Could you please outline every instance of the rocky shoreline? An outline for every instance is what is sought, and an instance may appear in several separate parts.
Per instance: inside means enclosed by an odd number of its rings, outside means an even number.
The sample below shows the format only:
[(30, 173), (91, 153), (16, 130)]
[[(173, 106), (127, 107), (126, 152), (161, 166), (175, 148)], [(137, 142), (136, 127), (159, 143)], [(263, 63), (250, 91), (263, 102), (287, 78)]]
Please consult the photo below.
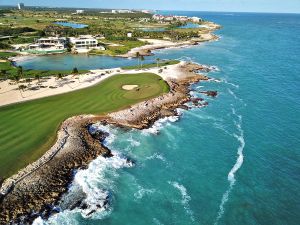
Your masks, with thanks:
[(190, 85), (197, 82), (210, 80), (207, 76), (201, 75), (197, 72), (202, 71), (206, 72), (207, 68), (197, 64), (186, 63), (180, 66), (182, 76), (177, 79), (166, 79), (170, 87), (170, 92), (163, 95), (134, 105), (129, 108), (103, 116), (88, 115), (72, 117), (63, 122), (58, 133), (57, 140), (55, 144), (44, 156), (4, 182), (1, 188), (0, 213), (0, 224), (31, 224), (36, 217), (41, 216), (46, 219), (56, 210), (52, 207), (57, 204), (63, 193), (67, 192), (68, 186), (73, 180), (73, 170), (86, 168), (89, 163), (100, 155), (104, 157), (112, 157), (111, 151), (102, 144), (107, 135), (103, 133), (91, 134), (88, 129), (90, 125), (96, 123), (110, 124), (121, 127), (140, 129), (144, 129), (149, 127), (158, 119), (169, 116), (177, 115), (177, 108), (188, 108), (184, 103), (191, 102), (198, 106), (203, 106), (208, 105), (200, 98), (196, 99), (191, 97), (190, 92)]

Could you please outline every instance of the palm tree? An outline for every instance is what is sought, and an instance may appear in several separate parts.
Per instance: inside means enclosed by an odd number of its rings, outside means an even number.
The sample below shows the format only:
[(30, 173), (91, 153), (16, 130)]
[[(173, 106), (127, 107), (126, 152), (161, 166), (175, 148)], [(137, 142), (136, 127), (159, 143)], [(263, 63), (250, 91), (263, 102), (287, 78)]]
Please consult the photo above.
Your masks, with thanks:
[(136, 52), (136, 57), (138, 60), (138, 65), (140, 65), (139, 61), (140, 59), (140, 52)]
[(60, 72), (57, 76), (57, 78), (58, 80), (63, 78), (63, 76)]
[(78, 74), (79, 72), (77, 68), (78, 67), (74, 67), (72, 73), (74, 74)]
[(35, 74), (35, 78), (39, 81), (37, 82), (40, 83), (40, 75), (38, 74), (36, 76)]
[(157, 66), (158, 69), (159, 65), (160, 58), (156, 58)]
[(39, 80), (38, 81), (38, 83), (37, 83), (39, 87), (41, 85), (40, 80), (40, 76), (41, 75), (37, 74), (35, 75), (35, 79)]
[(141, 69), (143, 66), (143, 62), (145, 59), (143, 55), (140, 56), (141, 64)]
[(22, 87), (22, 91), (24, 87), (22, 86), (21, 88), (19, 84), (20, 76), (18, 75), (14, 75), (14, 79), (16, 82), (18, 86), (18, 88), (20, 92), (21, 97), (24, 98), (23, 93), (22, 95), (21, 89)]
[(18, 66), (18, 75), (21, 76), (23, 75), (23, 67), (22, 66)]

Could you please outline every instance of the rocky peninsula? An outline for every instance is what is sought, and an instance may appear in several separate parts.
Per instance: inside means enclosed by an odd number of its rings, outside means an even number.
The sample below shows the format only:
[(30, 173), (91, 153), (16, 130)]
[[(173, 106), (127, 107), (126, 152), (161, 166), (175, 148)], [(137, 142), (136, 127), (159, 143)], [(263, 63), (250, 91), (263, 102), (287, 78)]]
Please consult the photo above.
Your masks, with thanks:
[(85, 115), (73, 117), (66, 120), (61, 125), (57, 135), (57, 141), (49, 151), (41, 158), (37, 161), (31, 164), (9, 179), (5, 180), (1, 188), (0, 211), (0, 224), (31, 224), (36, 217), (40, 216), (47, 219), (51, 214), (56, 212), (54, 207), (58, 202), (63, 194), (68, 191), (68, 186), (71, 182), (73, 178), (73, 174), (76, 169), (81, 169), (86, 168), (91, 161), (98, 157), (113, 157), (111, 151), (106, 147), (102, 143), (107, 134), (101, 132), (96, 134), (89, 133), (89, 126), (95, 123), (110, 124), (117, 126), (126, 128), (143, 129), (147, 128), (160, 118), (177, 115), (177, 108), (188, 108), (185, 104), (192, 101), (197, 106), (204, 106), (203, 99), (194, 99), (190, 94), (190, 85), (196, 82), (210, 80), (207, 76), (199, 74), (200, 71), (207, 71), (208, 67), (192, 63), (182, 62), (176, 66), (176, 77), (166, 74), (161, 78), (166, 80), (170, 87), (170, 92), (158, 97), (133, 105), (129, 108), (116, 112), (101, 116), (93, 115)]

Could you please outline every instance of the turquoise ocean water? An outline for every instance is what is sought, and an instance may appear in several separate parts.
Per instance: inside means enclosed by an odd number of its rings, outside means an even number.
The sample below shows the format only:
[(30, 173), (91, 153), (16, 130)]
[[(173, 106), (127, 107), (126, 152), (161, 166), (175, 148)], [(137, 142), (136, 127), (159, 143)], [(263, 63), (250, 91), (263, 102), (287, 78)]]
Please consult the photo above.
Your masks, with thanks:
[[(51, 217), (48, 221), (36, 220), (35, 224), (133, 225), (172, 225), (224, 224), (237, 225), (248, 224), (297, 225), (300, 220), (300, 120), (300, 15), (274, 14), (176, 12), (176, 14), (201, 17), (221, 24), (224, 28), (216, 33), (222, 38), (216, 42), (206, 43), (195, 47), (157, 51), (154, 57), (167, 58), (178, 58), (185, 57), (199, 63), (218, 66), (219, 70), (208, 74), (222, 82), (207, 82), (193, 85), (193, 94), (202, 97), (197, 91), (202, 90), (218, 90), (219, 96), (215, 99), (205, 97), (210, 105), (205, 108), (196, 108), (189, 111), (181, 111), (182, 115), (179, 119), (174, 117), (160, 120), (150, 129), (143, 131), (116, 129), (112, 127), (101, 127), (108, 130), (112, 133), (106, 142), (116, 156), (109, 159), (98, 158), (92, 162), (87, 170), (78, 171), (68, 193), (61, 204), (61, 212)], [(67, 209), (66, 205), (83, 194), (89, 209)], [(108, 195), (110, 200), (108, 208), (88, 215), (98, 204), (102, 204)], [(126, 161), (126, 157), (135, 160), (135, 166), (129, 165)], [(100, 128), (96, 124), (93, 129)]]

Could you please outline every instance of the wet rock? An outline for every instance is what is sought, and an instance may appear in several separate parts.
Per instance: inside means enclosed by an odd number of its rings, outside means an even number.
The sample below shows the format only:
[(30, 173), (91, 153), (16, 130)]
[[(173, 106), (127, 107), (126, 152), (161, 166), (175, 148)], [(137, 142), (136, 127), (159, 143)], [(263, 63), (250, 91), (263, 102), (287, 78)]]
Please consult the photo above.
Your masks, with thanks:
[(211, 97), (215, 97), (219, 94), (218, 93), (217, 91), (201, 91), (200, 93), (204, 94)]
[(99, 140), (101, 142), (103, 142), (109, 135), (109, 133), (99, 130), (96, 131), (90, 135), (93, 137), (93, 138)]

